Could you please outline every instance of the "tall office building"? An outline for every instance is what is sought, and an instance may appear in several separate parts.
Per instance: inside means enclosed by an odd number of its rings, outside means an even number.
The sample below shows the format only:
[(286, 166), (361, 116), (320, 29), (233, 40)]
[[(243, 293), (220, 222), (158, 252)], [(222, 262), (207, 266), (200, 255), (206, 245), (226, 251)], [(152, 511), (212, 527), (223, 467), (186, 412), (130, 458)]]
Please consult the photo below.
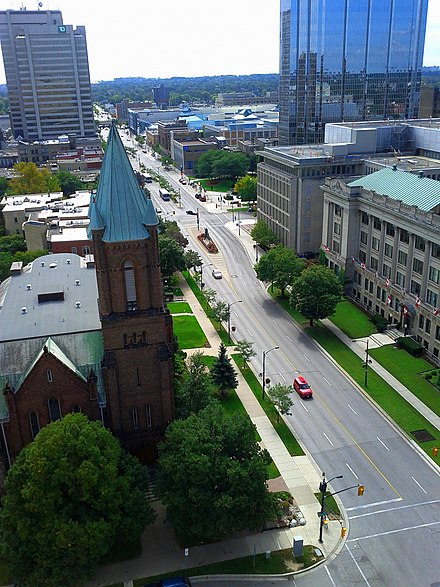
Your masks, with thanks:
[(332, 122), (417, 117), (427, 12), (428, 0), (281, 0), (280, 75), (279, 107), (280, 111), (279, 145), (300, 144), (322, 142), (325, 122)]
[(75, 134), (82, 137), (93, 136), (95, 132), (93, 116), (85, 27), (65, 25), (60, 11), (19, 11), (7, 10), (0, 12), (0, 35), (10, 107), (11, 123), (14, 137), (21, 137), (26, 140), (43, 140), (57, 137), (62, 134)]

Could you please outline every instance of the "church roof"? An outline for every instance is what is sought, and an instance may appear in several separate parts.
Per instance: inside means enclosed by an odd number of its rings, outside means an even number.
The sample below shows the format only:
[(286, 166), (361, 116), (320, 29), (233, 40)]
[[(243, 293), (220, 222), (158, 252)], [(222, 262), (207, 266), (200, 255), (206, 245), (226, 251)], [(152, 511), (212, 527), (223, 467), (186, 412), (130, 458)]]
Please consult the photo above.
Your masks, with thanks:
[(104, 229), (103, 242), (115, 242), (147, 239), (150, 235), (147, 226), (156, 226), (159, 222), (152, 201), (145, 196), (138, 183), (115, 125), (111, 125), (101, 171), (96, 195), (92, 195), (89, 211), (90, 223), (87, 231), (90, 239), (93, 230)]

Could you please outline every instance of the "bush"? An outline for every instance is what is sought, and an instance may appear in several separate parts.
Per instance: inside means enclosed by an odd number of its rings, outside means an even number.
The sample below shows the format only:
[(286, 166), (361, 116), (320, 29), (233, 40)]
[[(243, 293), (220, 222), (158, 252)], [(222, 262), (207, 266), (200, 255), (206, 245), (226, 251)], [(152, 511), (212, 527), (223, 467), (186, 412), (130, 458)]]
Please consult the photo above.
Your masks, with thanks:
[(399, 348), (405, 350), (413, 356), (418, 357), (423, 356), (423, 347), (412, 339), (407, 337), (399, 337), (396, 341)]
[(374, 325), (379, 333), (384, 332), (388, 324), (388, 322), (383, 316), (379, 314), (374, 314), (370, 319), (370, 320)]

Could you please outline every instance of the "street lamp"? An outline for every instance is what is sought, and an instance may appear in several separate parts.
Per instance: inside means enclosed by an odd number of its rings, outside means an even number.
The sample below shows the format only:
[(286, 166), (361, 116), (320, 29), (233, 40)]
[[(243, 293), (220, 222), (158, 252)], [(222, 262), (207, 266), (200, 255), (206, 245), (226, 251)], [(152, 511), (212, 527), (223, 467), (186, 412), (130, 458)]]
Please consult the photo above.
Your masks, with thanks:
[(275, 346), (268, 350), (267, 351), (263, 350), (262, 355), (262, 399), (264, 400), (265, 396), (266, 376), (266, 357), (272, 350), (276, 350), (279, 349), (279, 346)]
[(197, 226), (197, 230), (199, 230), (199, 209), (197, 206), (196, 210)]
[(228, 303), (228, 341), (229, 345), (231, 343), (230, 328), (230, 309), (234, 304), (243, 302), (241, 301), (243, 300), (237, 300), (231, 303)]
[(209, 263), (200, 266), (200, 277), (201, 281), (200, 286), (201, 291), (203, 288), (203, 268), (208, 266), (212, 266), (213, 264), (214, 263)]
[(327, 481), (325, 478), (325, 474), (323, 471), (322, 476), (322, 480), (319, 486), (321, 493), (321, 509), (319, 514), (320, 516), (320, 529), (318, 542), (323, 543), (322, 534), (323, 530), (324, 510), (324, 505), (325, 495), (327, 488), (328, 483), (329, 483), (335, 479), (339, 479), (343, 478), (343, 475), (336, 476)]

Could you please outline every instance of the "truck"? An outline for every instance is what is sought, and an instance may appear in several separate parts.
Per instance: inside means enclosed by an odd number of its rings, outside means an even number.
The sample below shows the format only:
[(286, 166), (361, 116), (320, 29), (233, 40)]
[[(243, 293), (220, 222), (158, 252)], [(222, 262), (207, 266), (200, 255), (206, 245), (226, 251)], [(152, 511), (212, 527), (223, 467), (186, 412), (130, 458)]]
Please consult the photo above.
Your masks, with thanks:
[(163, 188), (159, 188), (159, 195), (164, 201), (168, 201), (170, 200), (170, 196), (169, 192), (165, 189)]

